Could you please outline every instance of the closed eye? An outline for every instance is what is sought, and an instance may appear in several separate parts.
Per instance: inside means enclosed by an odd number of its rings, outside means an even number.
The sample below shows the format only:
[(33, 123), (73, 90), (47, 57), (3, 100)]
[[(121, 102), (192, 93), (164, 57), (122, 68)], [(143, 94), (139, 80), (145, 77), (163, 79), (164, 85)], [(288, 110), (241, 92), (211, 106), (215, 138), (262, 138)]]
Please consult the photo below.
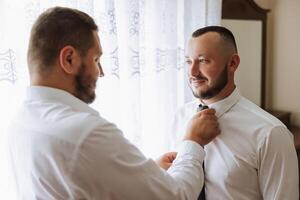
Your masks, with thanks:
[(192, 63), (192, 60), (188, 58), (186, 58), (185, 63), (189, 65), (193, 64)]

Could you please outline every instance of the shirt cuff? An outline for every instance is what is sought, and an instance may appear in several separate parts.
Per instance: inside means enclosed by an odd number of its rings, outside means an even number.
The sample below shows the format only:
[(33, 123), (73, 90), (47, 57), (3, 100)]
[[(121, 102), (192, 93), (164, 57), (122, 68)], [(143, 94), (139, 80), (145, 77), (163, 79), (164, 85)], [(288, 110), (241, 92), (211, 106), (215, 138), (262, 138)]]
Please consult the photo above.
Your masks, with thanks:
[(191, 140), (185, 140), (180, 144), (179, 149), (177, 154), (177, 158), (185, 157), (187, 155), (191, 156), (200, 161), (203, 162), (205, 156), (205, 152), (202, 146), (197, 143)]

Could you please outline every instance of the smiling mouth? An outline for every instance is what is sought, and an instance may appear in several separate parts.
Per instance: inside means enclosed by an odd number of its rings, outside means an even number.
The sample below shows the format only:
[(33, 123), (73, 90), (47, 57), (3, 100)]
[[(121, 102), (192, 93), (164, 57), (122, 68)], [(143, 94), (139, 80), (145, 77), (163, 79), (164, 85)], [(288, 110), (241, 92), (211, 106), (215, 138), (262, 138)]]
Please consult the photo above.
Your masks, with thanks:
[(205, 79), (193, 79), (192, 78), (191, 83), (193, 86), (198, 86), (203, 84), (207, 82), (207, 80)]

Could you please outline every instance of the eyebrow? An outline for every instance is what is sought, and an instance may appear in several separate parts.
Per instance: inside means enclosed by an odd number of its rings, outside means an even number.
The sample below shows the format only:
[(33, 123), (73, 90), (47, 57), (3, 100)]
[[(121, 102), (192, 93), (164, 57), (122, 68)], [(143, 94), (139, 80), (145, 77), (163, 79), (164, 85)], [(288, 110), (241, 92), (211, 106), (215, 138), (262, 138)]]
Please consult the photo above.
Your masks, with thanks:
[[(200, 54), (197, 56), (197, 58), (202, 57), (208, 57), (206, 55)], [(190, 58), (190, 57), (185, 55), (185, 58)]]

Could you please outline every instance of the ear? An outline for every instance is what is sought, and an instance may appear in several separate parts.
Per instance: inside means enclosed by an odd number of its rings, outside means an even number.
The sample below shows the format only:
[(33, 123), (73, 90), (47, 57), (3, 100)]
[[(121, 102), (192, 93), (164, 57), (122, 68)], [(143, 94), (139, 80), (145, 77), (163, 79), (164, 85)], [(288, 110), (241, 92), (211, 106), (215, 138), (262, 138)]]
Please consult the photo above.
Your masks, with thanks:
[(229, 60), (228, 63), (228, 70), (231, 72), (235, 72), (238, 67), (240, 63), (240, 58), (238, 54), (233, 54)]
[(81, 57), (78, 52), (75, 48), (69, 45), (64, 47), (60, 50), (59, 57), (59, 63), (62, 70), (67, 74), (73, 75), (77, 74), (77, 72), (80, 66), (81, 61)]

